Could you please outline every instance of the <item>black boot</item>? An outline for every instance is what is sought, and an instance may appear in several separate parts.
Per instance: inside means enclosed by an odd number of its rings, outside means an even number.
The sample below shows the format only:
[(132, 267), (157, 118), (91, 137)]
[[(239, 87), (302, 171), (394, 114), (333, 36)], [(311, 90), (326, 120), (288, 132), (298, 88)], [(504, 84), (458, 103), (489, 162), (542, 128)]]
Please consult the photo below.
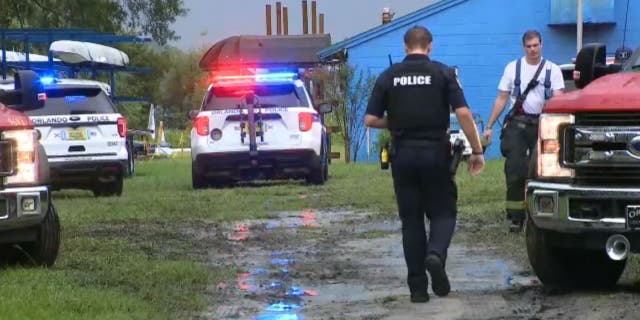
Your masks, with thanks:
[(408, 279), (408, 283), (411, 295), (409, 300), (413, 303), (424, 303), (429, 301), (429, 296), (427, 288), (428, 288), (428, 279), (426, 276), (418, 278)]
[(515, 219), (513, 220), (512, 220), (510, 225), (509, 227), (509, 231), (513, 233), (517, 233), (522, 231), (523, 229), (524, 223), (523, 219)]
[(432, 285), (432, 289), (435, 294), (442, 297), (448, 295), (450, 291), (450, 285), (449, 280), (446, 273), (444, 263), (438, 255), (434, 254), (429, 254), (425, 260), (426, 267), (429, 272), (431, 276)]

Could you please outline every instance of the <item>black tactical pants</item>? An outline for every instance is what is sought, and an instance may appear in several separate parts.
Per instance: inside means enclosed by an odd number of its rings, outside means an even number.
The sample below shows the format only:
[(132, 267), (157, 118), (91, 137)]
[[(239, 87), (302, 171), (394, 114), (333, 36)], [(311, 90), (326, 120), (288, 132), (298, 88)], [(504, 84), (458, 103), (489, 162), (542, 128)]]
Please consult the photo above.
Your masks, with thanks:
[[(392, 153), (392, 173), (400, 218), (402, 223), (403, 250), (408, 271), (407, 282), (412, 292), (426, 289), (427, 279), (424, 262), (427, 254), (435, 253), (445, 261), (456, 223), (457, 207), (457, 188), (449, 170), (449, 164), (451, 160), (450, 144), (446, 141), (440, 142), (433, 142), (424, 146), (417, 146), (400, 142), (394, 142), (395, 147)], [(428, 241), (426, 236), (425, 223), (425, 215), (430, 223)]]
[(538, 124), (537, 119), (518, 117), (514, 117), (502, 131), (501, 138), (501, 152), (505, 159), (504, 170), (507, 189), (505, 207), (507, 214), (507, 219), (509, 219), (515, 224), (521, 224), (525, 217), (524, 188), (528, 173), (531, 157), (536, 147), (538, 128)]

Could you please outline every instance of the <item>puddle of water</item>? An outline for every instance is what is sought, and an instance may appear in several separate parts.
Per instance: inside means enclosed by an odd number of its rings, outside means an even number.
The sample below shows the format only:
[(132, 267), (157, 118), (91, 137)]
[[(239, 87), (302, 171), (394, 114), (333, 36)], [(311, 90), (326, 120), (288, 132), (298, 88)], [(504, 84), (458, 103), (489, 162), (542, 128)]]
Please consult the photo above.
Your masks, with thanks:
[(376, 222), (366, 223), (357, 227), (355, 231), (358, 233), (381, 232), (386, 232), (390, 233), (395, 232), (399, 232), (401, 229), (401, 223), (398, 221), (382, 221)]
[(303, 317), (297, 314), (291, 313), (271, 313), (269, 314), (263, 314), (256, 317), (255, 320), (301, 320), (304, 318)]
[[(454, 244), (449, 249), (446, 270), (451, 283), (452, 291), (476, 291), (508, 288), (516, 283), (531, 283), (530, 279), (524, 279), (514, 276), (521, 270), (508, 261), (485, 253), (481, 251)], [(357, 239), (349, 242), (344, 245), (350, 247), (349, 251), (359, 252), (359, 262), (368, 266), (374, 272), (380, 272), (375, 274), (363, 275), (364, 278), (381, 279), (377, 282), (369, 281), (368, 286), (381, 285), (379, 286), (390, 285), (390, 278), (406, 279), (406, 268), (400, 233), (394, 233), (388, 237), (369, 239)], [(354, 293), (357, 297), (361, 296), (354, 287), (335, 290), (324, 286), (317, 288), (325, 295), (333, 295), (337, 291)], [(402, 294), (406, 293), (404, 287), (393, 288), (389, 290), (399, 289)], [(344, 257), (345, 260), (350, 257)]]
[(265, 307), (265, 311), (270, 312), (284, 312), (295, 311), (303, 308), (303, 304), (300, 302), (283, 301), (279, 301), (279, 302), (269, 305), (266, 309)]
[[(303, 319), (300, 313), (304, 307), (301, 297), (308, 296), (317, 296), (318, 292), (314, 290), (307, 290), (292, 278), (290, 269), (295, 267), (297, 261), (296, 256), (297, 252), (293, 251), (273, 251), (269, 253), (258, 250), (248, 250), (251, 257), (251, 263), (254, 267), (245, 272), (238, 274), (237, 283), (239, 289), (265, 302), (264, 311), (253, 319), (269, 320), (294, 319)], [(270, 232), (268, 228), (265, 232)]]
[(501, 260), (497, 260), (495, 261), (481, 261), (480, 263), (468, 264), (464, 265), (465, 276), (470, 278), (491, 280), (491, 282), (494, 282), (494, 286), (504, 288), (508, 287), (513, 274), (509, 265), (505, 262)]
[(266, 230), (274, 230), (280, 228), (296, 229), (301, 228), (315, 228), (319, 227), (316, 213), (314, 209), (304, 209), (301, 213), (294, 215), (289, 215), (278, 217), (281, 219), (275, 220), (270, 220), (266, 222)]

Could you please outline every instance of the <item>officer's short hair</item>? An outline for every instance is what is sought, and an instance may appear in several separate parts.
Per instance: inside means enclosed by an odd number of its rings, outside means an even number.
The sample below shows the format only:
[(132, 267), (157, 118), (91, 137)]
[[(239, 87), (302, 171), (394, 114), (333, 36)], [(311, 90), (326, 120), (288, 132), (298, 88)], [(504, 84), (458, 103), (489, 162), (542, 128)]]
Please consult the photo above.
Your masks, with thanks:
[(523, 45), (524, 45), (526, 41), (536, 38), (542, 43), (542, 37), (540, 33), (536, 30), (529, 30), (525, 32), (522, 38), (522, 41)]
[(430, 31), (426, 28), (422, 26), (414, 26), (407, 31), (404, 36), (404, 41), (405, 45), (409, 48), (425, 48), (433, 41), (433, 37)]

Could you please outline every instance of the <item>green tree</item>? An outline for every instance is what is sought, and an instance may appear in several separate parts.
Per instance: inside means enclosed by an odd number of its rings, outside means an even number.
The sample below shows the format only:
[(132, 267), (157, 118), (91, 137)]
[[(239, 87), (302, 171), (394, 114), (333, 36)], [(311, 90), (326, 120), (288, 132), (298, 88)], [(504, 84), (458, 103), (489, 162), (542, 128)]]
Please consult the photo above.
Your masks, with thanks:
[(172, 49), (167, 51), (165, 58), (169, 61), (170, 67), (166, 71), (159, 83), (158, 89), (159, 95), (157, 101), (160, 106), (159, 111), (163, 120), (169, 127), (183, 129), (190, 124), (187, 115), (189, 110), (195, 109), (199, 108), (208, 84), (207, 79), (207, 74), (200, 70), (198, 66), (198, 62), (202, 55), (201, 51), (193, 51), (185, 53), (176, 49)]
[(170, 27), (176, 18), (187, 13), (182, 0), (0, 0), (0, 6), (3, 12), (0, 18), (0, 25), (9, 27), (32, 28), (87, 28), (102, 32), (113, 32), (151, 37), (158, 43), (162, 45), (179, 38)]
[[(0, 17), (0, 25), (5, 28), (85, 28), (100, 32), (112, 32), (117, 34), (149, 36), (160, 46), (144, 44), (115, 44), (114, 46), (126, 52), (130, 59), (130, 66), (150, 67), (152, 72), (146, 74), (126, 73), (116, 72), (116, 86), (113, 90), (117, 96), (150, 97), (155, 104), (162, 98), (160, 84), (171, 66), (172, 60), (164, 58), (171, 49), (164, 46), (168, 41), (180, 38), (169, 28), (177, 17), (186, 14), (182, 0), (0, 0), (0, 7), (4, 13)], [(145, 128), (147, 124), (149, 103), (124, 103), (120, 105), (121, 112), (127, 117), (131, 128)], [(46, 54), (48, 49), (44, 45), (32, 44), (31, 53)], [(23, 52), (22, 42), (9, 42), (7, 46)], [(99, 75), (98, 80), (109, 83), (110, 79), (107, 73)], [(182, 92), (173, 91), (178, 96), (185, 96)], [(92, 76), (84, 74), (79, 78), (89, 78)]]
[(349, 65), (344, 63), (327, 67), (316, 75), (316, 79), (323, 82), (324, 92), (324, 97), (334, 106), (334, 110), (329, 116), (333, 118), (331, 122), (335, 124), (339, 129), (339, 133), (344, 141), (344, 158), (346, 162), (357, 162), (357, 156), (359, 151), (364, 144), (367, 130), (364, 124), (364, 117), (369, 97), (375, 83), (375, 77), (368, 72)]

